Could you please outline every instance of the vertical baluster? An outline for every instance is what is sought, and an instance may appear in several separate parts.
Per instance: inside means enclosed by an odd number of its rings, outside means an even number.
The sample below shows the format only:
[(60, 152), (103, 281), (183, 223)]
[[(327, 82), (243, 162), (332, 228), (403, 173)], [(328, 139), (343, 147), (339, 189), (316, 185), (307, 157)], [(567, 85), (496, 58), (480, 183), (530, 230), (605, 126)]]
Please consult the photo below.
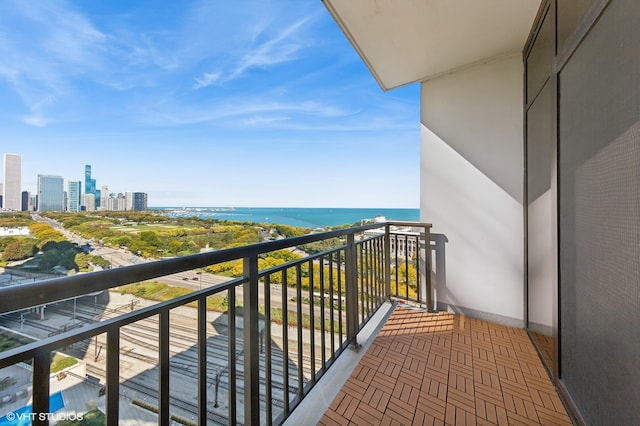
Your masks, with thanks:
[(159, 424), (165, 426), (170, 425), (170, 389), (169, 378), (170, 370), (169, 347), (170, 343), (169, 332), (169, 311), (165, 309), (159, 312), (159, 389), (158, 406)]
[(385, 266), (384, 275), (384, 295), (386, 299), (390, 298), (391, 294), (391, 259), (390, 236), (390, 225), (386, 224), (385, 228), (384, 251)]
[(48, 425), (48, 419), (38, 415), (49, 413), (50, 387), (50, 373), (51, 355), (49, 351), (44, 351), (40, 350), (33, 356), (33, 404), (32, 413), (36, 414), (33, 420), (33, 425)]
[(425, 246), (425, 252), (424, 273), (426, 284), (426, 290), (427, 308), (430, 310), (436, 310), (433, 297), (432, 278), (432, 257), (431, 242), (430, 231), (431, 225), (428, 224), (424, 226), (425, 232), (424, 236)]
[(309, 260), (308, 263), (309, 289), (309, 310), (310, 314), (309, 319), (310, 341), (310, 364), (311, 380), (312, 384), (315, 384), (316, 378), (315, 355), (315, 320), (314, 287), (314, 265), (313, 261)]
[(236, 301), (235, 286), (228, 290), (228, 362), (228, 390), (229, 424), (233, 425), (237, 424), (237, 373), (236, 360), (237, 356), (236, 321)]
[[(323, 370), (326, 369), (326, 340), (325, 333), (326, 335), (325, 312), (325, 276), (324, 271), (325, 257), (321, 255), (320, 259), (319, 280), (319, 290), (321, 295), (320, 302), (320, 327), (321, 349), (321, 359), (322, 363), (321, 366)], [(330, 333), (331, 337), (333, 335)]]
[(373, 293), (375, 273), (374, 262), (374, 248), (375, 240), (370, 240), (367, 245), (368, 270), (367, 291), (366, 293), (367, 315), (368, 318), (373, 310), (373, 301), (374, 303)]
[(270, 289), (271, 285), (270, 274), (264, 277), (264, 289), (265, 311), (263, 335), (264, 348), (265, 368), (266, 404), (266, 424), (271, 425), (273, 421), (273, 408), (272, 404), (273, 396), (272, 388), (273, 384), (272, 375), (272, 360), (271, 311), (271, 294)]
[(408, 235), (404, 235), (404, 253), (405, 275), (405, 300), (410, 300), (409, 293), (409, 269), (408, 246)]
[(399, 288), (399, 269), (400, 271), (399, 258), (398, 250), (399, 248), (399, 235), (397, 234), (393, 234), (394, 247), (395, 257), (395, 263), (394, 261), (395, 269), (395, 291), (394, 295), (397, 297), (400, 297)]
[(197, 415), (199, 424), (203, 425), (207, 423), (207, 337), (207, 322), (206, 297), (202, 297), (198, 299), (197, 321), (198, 355), (197, 361), (198, 375), (198, 390), (197, 394), (198, 402)]
[(420, 259), (422, 255), (422, 251), (420, 243), (420, 237), (419, 235), (415, 237), (415, 248), (416, 270), (416, 274), (417, 296), (417, 301), (421, 306), (423, 302), (422, 287), (423, 278), (424, 276), (421, 271), (421, 264)]
[[(343, 324), (343, 320), (342, 297), (343, 293), (342, 282), (342, 263), (339, 256), (337, 256), (337, 284), (338, 316), (338, 331), (340, 346), (341, 346), (344, 339)], [(345, 262), (347, 256), (345, 250)]]
[[(119, 395), (120, 345), (120, 328), (112, 328), (107, 333), (106, 378), (106, 424), (109, 426), (117, 426), (119, 423), (119, 405), (120, 399)], [(96, 337), (96, 346), (97, 344), (97, 335)]]
[(297, 264), (295, 269), (296, 273), (296, 306), (297, 328), (297, 364), (298, 385), (297, 394), (299, 399), (301, 399), (303, 395), (304, 383), (304, 372), (303, 357), (304, 353), (303, 336), (303, 327), (302, 298), (301, 264)]
[(345, 270), (346, 276), (346, 303), (347, 341), (353, 349), (358, 347), (357, 338), (358, 311), (357, 296), (357, 253), (353, 234), (348, 235)]
[[(335, 306), (334, 297), (334, 266), (333, 253), (329, 255), (329, 283), (330, 317), (330, 325), (331, 333), (330, 331), (331, 341), (331, 358), (335, 357), (335, 313), (334, 304)], [(337, 257), (339, 260), (339, 255), (340, 251), (335, 252), (338, 253)], [(338, 308), (340, 313), (341, 313), (340, 307)]]
[(283, 345), (282, 353), (283, 359), (283, 387), (284, 411), (287, 415), (290, 411), (289, 388), (289, 362), (288, 358), (289, 354), (288, 320), (288, 293), (287, 288), (288, 286), (286, 270), (282, 270), (282, 323)]
[(260, 424), (260, 403), (259, 372), (259, 329), (258, 288), (258, 256), (254, 254), (244, 259), (243, 271), (246, 281), (244, 286), (243, 299), (243, 323), (244, 377), (244, 424), (251, 425), (256, 424)]
[(356, 307), (359, 301), (360, 307), (359, 311), (360, 315), (360, 321), (364, 321), (365, 309), (365, 300), (364, 296), (366, 291), (366, 285), (367, 273), (366, 269), (367, 265), (366, 260), (365, 242), (354, 246), (356, 254), (354, 258), (356, 263), (354, 269), (360, 272), (353, 277), (356, 285)]

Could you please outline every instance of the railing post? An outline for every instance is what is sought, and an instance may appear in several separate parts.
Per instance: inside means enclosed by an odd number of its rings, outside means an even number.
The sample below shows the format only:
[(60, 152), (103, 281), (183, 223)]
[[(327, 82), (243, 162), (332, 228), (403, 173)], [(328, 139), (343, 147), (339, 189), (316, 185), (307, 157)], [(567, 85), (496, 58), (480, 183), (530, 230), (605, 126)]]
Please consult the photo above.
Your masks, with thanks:
[(36, 414), (33, 420), (33, 425), (49, 425), (48, 418), (39, 415), (49, 413), (50, 371), (50, 367), (51, 361), (50, 352), (41, 350), (37, 352), (33, 359), (33, 398), (32, 413)]
[[(106, 369), (106, 421), (106, 426), (115, 426), (119, 424), (119, 405), (120, 399), (119, 390), (120, 368), (120, 328), (113, 328), (107, 332), (106, 341), (107, 350)], [(97, 341), (98, 336), (96, 336), (96, 347)]]
[(256, 254), (252, 254), (244, 258), (243, 271), (246, 281), (243, 292), (243, 316), (244, 358), (244, 424), (249, 425), (260, 425), (259, 375), (259, 322), (258, 299), (258, 258)]
[(198, 341), (197, 352), (197, 367), (198, 371), (197, 398), (198, 403), (197, 414), (198, 424), (203, 425), (207, 423), (207, 390), (208, 386), (207, 379), (207, 315), (206, 297), (198, 298), (197, 319), (197, 336)]
[(386, 223), (385, 228), (384, 250), (385, 266), (384, 272), (385, 280), (385, 298), (389, 301), (391, 294), (391, 253), (390, 230), (390, 225)]
[(357, 342), (358, 316), (357, 271), (357, 256), (355, 242), (355, 235), (352, 233), (347, 236), (346, 259), (345, 258), (346, 291), (346, 312), (347, 340), (353, 350), (358, 350), (359, 346)]
[(432, 281), (432, 256), (431, 243), (430, 232), (431, 224), (426, 224), (424, 227), (425, 262), (423, 262), (423, 267), (427, 270), (424, 273), (426, 285), (426, 295), (427, 309), (431, 311), (435, 310), (433, 294)]
[(159, 344), (159, 352), (158, 356), (159, 360), (158, 377), (159, 388), (158, 403), (158, 424), (162, 426), (167, 426), (171, 423), (170, 412), (170, 322), (170, 314), (169, 310), (162, 310), (159, 314)]

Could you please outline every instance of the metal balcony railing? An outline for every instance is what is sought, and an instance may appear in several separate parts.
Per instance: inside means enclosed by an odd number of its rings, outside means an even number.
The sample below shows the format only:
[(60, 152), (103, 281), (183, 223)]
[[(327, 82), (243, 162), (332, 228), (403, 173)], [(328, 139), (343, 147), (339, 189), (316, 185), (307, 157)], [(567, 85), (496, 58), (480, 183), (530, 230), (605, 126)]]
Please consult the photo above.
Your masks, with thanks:
[[(103, 318), (40, 340), (0, 353), (0, 378), (5, 367), (31, 365), (32, 413), (50, 413), (51, 356), (53, 352), (94, 345), (96, 362), (105, 348), (106, 360), (102, 369), (94, 366), (87, 378), (104, 384), (107, 425), (116, 425), (123, 419), (122, 400), (132, 401), (145, 394), (145, 400), (138, 404), (157, 413), (159, 425), (168, 425), (173, 421), (198, 424), (281, 424), (348, 346), (357, 347), (357, 333), (385, 301), (392, 297), (432, 306), (430, 242), (430, 223), (386, 222), (159, 261), (15, 286), (0, 288), (0, 315), (47, 306), (51, 309), (62, 300), (74, 300), (74, 320), (77, 298), (128, 284), (151, 280), (224, 262), (242, 259), (243, 276), (183, 296), (134, 310), (133, 300), (130, 311)], [(259, 258), (266, 253), (337, 238), (344, 242), (329, 250), (264, 270), (259, 269)], [(124, 377), (125, 358), (136, 354), (157, 369), (157, 378)], [(225, 295), (228, 309), (213, 331), (207, 305), (209, 297)], [(172, 315), (186, 306), (194, 312), (192, 328), (172, 322)], [(149, 333), (150, 323), (157, 330), (152, 345), (135, 333)], [(157, 358), (139, 353), (136, 345), (150, 347)], [(193, 345), (179, 344), (178, 339), (192, 332)], [(48, 418), (35, 415), (33, 424), (48, 424)], [(6, 415), (0, 403), (0, 417)]]

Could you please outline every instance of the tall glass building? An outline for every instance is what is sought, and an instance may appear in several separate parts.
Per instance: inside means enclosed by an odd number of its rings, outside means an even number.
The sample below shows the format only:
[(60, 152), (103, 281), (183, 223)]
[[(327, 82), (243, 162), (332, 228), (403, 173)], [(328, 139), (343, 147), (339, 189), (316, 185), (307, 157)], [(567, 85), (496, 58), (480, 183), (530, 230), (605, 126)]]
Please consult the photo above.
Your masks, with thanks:
[(94, 194), (96, 189), (96, 180), (91, 178), (91, 165), (85, 165), (85, 193), (88, 194)]
[(137, 192), (133, 192), (132, 195), (132, 210), (137, 211), (147, 210), (147, 201), (148, 200), (147, 193)]
[(64, 211), (64, 191), (63, 178), (60, 176), (42, 175), (38, 174), (38, 205), (37, 210), (41, 212), (44, 211), (57, 211), (61, 212)]
[(95, 202), (95, 207), (100, 207), (100, 191), (96, 187), (96, 180), (91, 177), (92, 172), (91, 171), (91, 165), (85, 165), (85, 195), (90, 194), (94, 196)]
[(77, 212), (81, 210), (81, 181), (68, 181), (68, 203), (67, 210), (70, 212)]
[(5, 153), (3, 165), (4, 177), (2, 193), (3, 207), (6, 209), (20, 211), (22, 207), (21, 194), (21, 156), (17, 154)]

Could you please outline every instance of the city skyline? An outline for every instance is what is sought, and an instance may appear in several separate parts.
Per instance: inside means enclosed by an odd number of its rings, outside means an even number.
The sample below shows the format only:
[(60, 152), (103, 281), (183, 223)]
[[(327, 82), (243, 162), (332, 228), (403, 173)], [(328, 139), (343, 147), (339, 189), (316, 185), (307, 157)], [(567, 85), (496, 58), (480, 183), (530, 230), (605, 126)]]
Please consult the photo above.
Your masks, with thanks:
[(22, 155), (15, 153), (3, 153), (3, 179), (0, 183), (0, 206), (1, 210), (30, 211), (66, 211), (70, 212), (102, 210), (116, 211), (135, 210), (146, 210), (148, 206), (148, 194), (144, 192), (132, 191), (121, 191), (113, 192), (109, 190), (108, 185), (102, 185), (100, 190), (96, 188), (96, 180), (91, 178), (91, 165), (85, 165), (85, 191), (82, 190), (82, 182), (69, 179), (63, 176), (38, 173), (36, 191), (32, 192), (22, 188), (22, 175), (21, 171)]
[(419, 85), (415, 84), (384, 94), (319, 0), (297, 1), (218, 3), (199, 1), (157, 4), (152, 2), (75, 4), (58, 0), (41, 5), (14, 1), (4, 2), (0, 22), (0, 52), (5, 60), (0, 69), (0, 124), (4, 129), (0, 150), (22, 155), (22, 189), (35, 194), (38, 174), (59, 175), (70, 181), (84, 181), (83, 166), (90, 163), (99, 188), (105, 183), (116, 192), (128, 190), (147, 192), (152, 206), (415, 207), (419, 206)]

